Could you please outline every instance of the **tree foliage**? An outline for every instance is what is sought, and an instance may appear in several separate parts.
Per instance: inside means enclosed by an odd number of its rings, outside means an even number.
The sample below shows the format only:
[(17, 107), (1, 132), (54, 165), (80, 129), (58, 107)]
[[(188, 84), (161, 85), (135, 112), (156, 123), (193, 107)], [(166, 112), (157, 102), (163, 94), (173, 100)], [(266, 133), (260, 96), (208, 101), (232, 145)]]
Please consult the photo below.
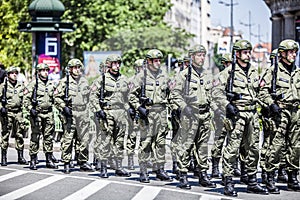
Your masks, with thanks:
[[(66, 10), (61, 20), (67, 22), (74, 22), (76, 29), (74, 32), (63, 33), (62, 46), (62, 56), (63, 66), (72, 56), (83, 60), (83, 51), (98, 51), (121, 50), (125, 65), (129, 66), (138, 58), (143, 58), (147, 49), (154, 48), (158, 48), (163, 51), (166, 56), (169, 53), (178, 56), (184, 51), (192, 35), (182, 30), (172, 28), (163, 22), (163, 18), (172, 5), (169, 0), (154, 0), (150, 1), (134, 0), (60, 0), (64, 5)], [(17, 65), (25, 68), (29, 68), (32, 62), (31, 53), (31, 33), (20, 33), (17, 29), (19, 21), (31, 21), (28, 11), (28, 6), (33, 1), (27, 0), (17, 0), (11, 1), (7, 0), (3, 0), (0, 6), (0, 17), (3, 19), (0, 22), (0, 38), (1, 56), (0, 61), (7, 65)]]

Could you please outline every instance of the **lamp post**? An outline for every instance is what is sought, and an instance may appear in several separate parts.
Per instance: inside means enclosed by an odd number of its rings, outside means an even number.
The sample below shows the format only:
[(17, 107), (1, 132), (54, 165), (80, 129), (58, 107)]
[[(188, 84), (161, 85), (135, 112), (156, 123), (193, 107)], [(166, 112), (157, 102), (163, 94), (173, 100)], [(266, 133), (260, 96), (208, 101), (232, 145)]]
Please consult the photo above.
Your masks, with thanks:
[(249, 11), (249, 23), (248, 24), (241, 22), (239, 23), (242, 25), (250, 27), (249, 28), (249, 40), (251, 43), (251, 37), (252, 33), (251, 32), (251, 27), (255, 24), (251, 24), (251, 11)]
[(233, 43), (233, 34), (234, 36), (233, 30), (234, 32), (233, 23), (233, 6), (238, 5), (238, 3), (233, 3), (233, 0), (229, 0), (232, 2), (228, 3), (227, 3), (223, 1), (219, 1), (219, 4), (222, 4), (226, 6), (230, 6), (230, 49), (232, 49)]

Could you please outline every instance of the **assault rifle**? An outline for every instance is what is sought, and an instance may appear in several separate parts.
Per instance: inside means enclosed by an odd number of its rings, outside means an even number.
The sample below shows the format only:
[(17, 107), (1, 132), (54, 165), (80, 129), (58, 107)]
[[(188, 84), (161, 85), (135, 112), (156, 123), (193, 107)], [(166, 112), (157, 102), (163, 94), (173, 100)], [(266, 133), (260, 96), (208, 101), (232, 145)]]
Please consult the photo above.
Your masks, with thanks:
[(8, 119), (6, 107), (7, 103), (7, 95), (6, 97), (8, 82), (7, 73), (4, 79), (4, 86), (2, 92), (1, 102), (3, 111), (1, 114), (2, 114), (2, 118), (4, 123), (3, 122), (3, 127), (1, 128), (6, 129), (7, 129), (8, 123)]
[(146, 96), (146, 89), (147, 71), (147, 61), (146, 59), (143, 63), (143, 74), (144, 72), (143, 80), (141, 86), (141, 92), (139, 100), (140, 105), (138, 109), (139, 113), (139, 117), (144, 120), (146, 125), (150, 124), (149, 123), (148, 117), (149, 111), (146, 107), (147, 106), (153, 105), (153, 100), (150, 98)]
[(37, 99), (38, 83), (38, 73), (36, 68), (35, 75), (35, 82), (36, 80), (32, 95), (32, 110), (36, 111), (35, 112), (36, 113), (32, 113), (35, 115), (32, 115), (32, 118), (35, 126), (38, 126), (37, 117), (38, 117), (36, 112), (37, 112), (36, 110), (38, 103)]
[[(71, 109), (72, 105), (72, 99), (69, 99), (69, 80), (70, 74), (69, 69), (70, 68), (66, 67), (66, 85), (64, 93), (64, 97), (65, 107), (67, 107)], [(65, 115), (67, 122), (67, 131), (70, 132), (72, 123), (72, 117), (71, 113), (65, 113)]]
[(188, 68), (188, 72), (186, 77), (184, 91), (185, 97), (188, 97), (189, 95), (190, 86), (192, 71), (192, 60), (190, 56), (189, 60), (190, 59)]
[(278, 100), (283, 98), (283, 94), (277, 95), (276, 92), (277, 89), (276, 84), (277, 80), (278, 66), (278, 53), (276, 53), (274, 59), (274, 69), (272, 74), (271, 87), (271, 96), (274, 101)]
[(232, 61), (231, 69), (229, 78), (227, 88), (226, 94), (227, 98), (228, 101), (231, 102), (235, 100), (240, 99), (241, 95), (234, 92), (233, 91), (233, 86), (235, 73), (236, 65), (236, 51), (234, 51), (232, 57), (233, 58)]

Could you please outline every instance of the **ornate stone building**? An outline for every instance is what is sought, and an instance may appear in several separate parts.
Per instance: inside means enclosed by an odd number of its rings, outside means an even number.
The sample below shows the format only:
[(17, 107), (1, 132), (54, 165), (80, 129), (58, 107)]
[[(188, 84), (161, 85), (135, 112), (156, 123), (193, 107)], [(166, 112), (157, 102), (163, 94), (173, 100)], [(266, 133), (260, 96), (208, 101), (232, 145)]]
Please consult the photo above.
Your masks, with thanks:
[(293, 39), (299, 42), (300, 44), (300, 0), (264, 0), (266, 4), (270, 9), (271, 10), (272, 30), (272, 49), (277, 48), (278, 44), (284, 39)]

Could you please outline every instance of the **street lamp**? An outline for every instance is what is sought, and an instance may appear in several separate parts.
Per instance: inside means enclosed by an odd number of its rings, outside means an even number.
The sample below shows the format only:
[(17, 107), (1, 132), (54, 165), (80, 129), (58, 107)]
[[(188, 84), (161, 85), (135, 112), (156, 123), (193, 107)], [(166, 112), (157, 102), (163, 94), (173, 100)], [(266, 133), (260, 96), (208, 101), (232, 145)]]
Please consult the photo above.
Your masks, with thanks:
[(251, 24), (251, 11), (249, 11), (249, 23), (248, 24), (241, 22), (239, 23), (242, 25), (250, 27), (249, 28), (249, 40), (251, 43), (251, 37), (252, 33), (251, 32), (251, 27), (255, 24)]
[(219, 1), (219, 4), (222, 4), (226, 6), (230, 6), (230, 49), (232, 49), (233, 43), (233, 33), (234, 35), (233, 30), (234, 30), (233, 27), (233, 6), (238, 5), (238, 3), (233, 3), (233, 0), (230, 1), (232, 2), (228, 3), (227, 3), (223, 1)]

